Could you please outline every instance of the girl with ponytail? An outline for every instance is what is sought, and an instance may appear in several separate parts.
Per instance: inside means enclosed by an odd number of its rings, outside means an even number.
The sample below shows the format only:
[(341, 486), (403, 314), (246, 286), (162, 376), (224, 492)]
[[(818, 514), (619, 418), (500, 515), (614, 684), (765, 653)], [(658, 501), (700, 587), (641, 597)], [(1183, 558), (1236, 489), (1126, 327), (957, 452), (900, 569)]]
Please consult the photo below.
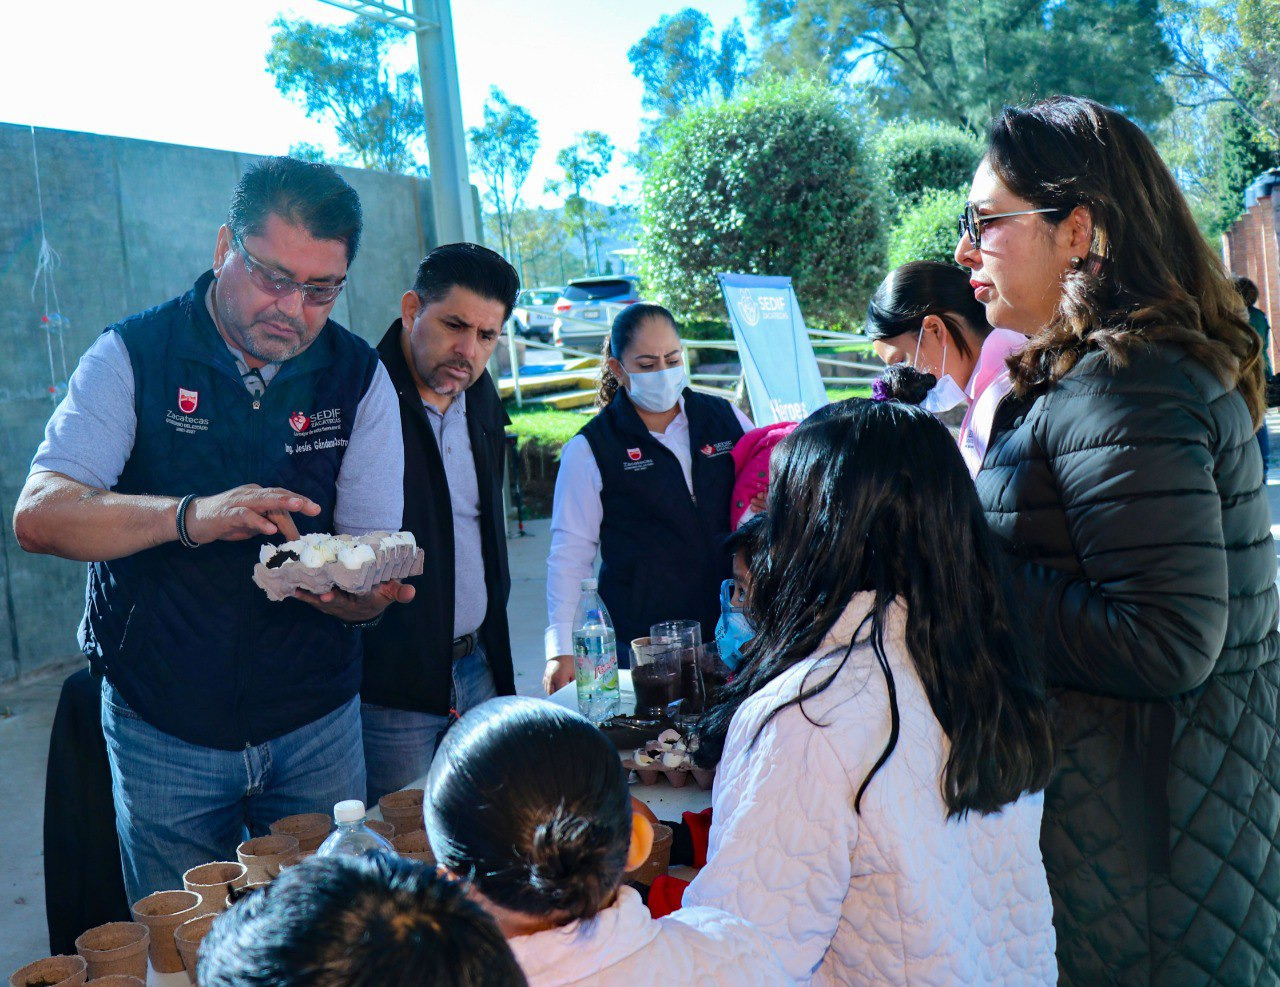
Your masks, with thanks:
[(532, 987), (586, 983), (632, 987), (640, 983), (713, 982), (770, 985), (788, 983), (772, 950), (748, 923), (714, 909), (687, 909), (661, 920), (652, 919), (637, 890), (623, 884), (624, 874), (645, 862), (653, 842), (653, 827), (645, 817), (632, 811), (625, 770), (612, 743), (582, 716), (546, 701), (507, 696), (484, 703), (461, 719), (446, 735), (427, 780), (425, 823), (437, 862), (470, 885), (470, 896), (496, 919)]

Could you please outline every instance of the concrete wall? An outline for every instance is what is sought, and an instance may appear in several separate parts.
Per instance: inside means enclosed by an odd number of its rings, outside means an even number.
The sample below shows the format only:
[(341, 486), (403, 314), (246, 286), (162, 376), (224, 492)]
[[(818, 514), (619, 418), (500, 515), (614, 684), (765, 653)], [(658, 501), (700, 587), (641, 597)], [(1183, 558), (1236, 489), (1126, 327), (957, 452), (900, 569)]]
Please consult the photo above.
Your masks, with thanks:
[[(61, 257), (55, 276), (62, 315), (70, 320), (63, 339), (68, 371), (104, 326), (183, 292), (211, 265), (217, 230), (224, 219), (233, 185), (258, 155), (194, 148), (63, 131), (35, 129), (47, 240)], [(31, 293), (41, 239), (31, 128), (0, 123), (0, 514), (0, 683), (75, 656), (74, 630), (83, 606), (84, 565), (22, 553), (12, 535), (12, 510), (53, 405), (42, 293)], [(362, 199), (365, 221), (363, 245), (332, 317), (375, 343), (398, 314), (398, 298), (411, 283), (418, 261), (434, 242), (429, 183), (411, 177), (341, 169)], [(56, 379), (63, 382), (58, 339), (52, 338)]]

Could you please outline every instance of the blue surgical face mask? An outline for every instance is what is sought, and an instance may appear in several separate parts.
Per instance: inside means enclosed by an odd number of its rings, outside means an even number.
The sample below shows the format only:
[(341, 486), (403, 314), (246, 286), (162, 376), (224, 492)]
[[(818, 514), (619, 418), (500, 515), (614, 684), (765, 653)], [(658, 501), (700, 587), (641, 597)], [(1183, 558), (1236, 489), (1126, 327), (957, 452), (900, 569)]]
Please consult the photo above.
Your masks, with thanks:
[(715, 634), (720, 659), (730, 670), (736, 672), (744, 659), (742, 648), (756, 635), (754, 630), (742, 609), (732, 606), (732, 598), (735, 587), (735, 580), (725, 580), (721, 587), (721, 615), (717, 623)]

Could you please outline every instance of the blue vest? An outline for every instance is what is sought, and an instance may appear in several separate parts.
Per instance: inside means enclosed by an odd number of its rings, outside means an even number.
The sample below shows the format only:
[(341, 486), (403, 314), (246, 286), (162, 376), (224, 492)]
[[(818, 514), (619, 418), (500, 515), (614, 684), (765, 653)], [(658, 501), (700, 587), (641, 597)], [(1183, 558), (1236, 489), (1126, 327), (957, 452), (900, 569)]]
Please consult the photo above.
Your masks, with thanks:
[(712, 639), (720, 610), (719, 586), (731, 573), (729, 556), (722, 545), (729, 529), (729, 512), (736, 472), (730, 451), (744, 432), (728, 401), (686, 389), (683, 396), (689, 425), (693, 488), (692, 497), (677, 458), (648, 432), (624, 390), (620, 388), (609, 405), (581, 430), (590, 445), (602, 478), (601, 568), (598, 589), (615, 625), (620, 656), (634, 638), (648, 635), (651, 624), (670, 619), (696, 619), (702, 623), (704, 642)]
[[(86, 612), (79, 631), (83, 650), (132, 708), (154, 727), (193, 744), (232, 751), (261, 743), (301, 727), (336, 709), (357, 693), (361, 674), (359, 632), (299, 601), (270, 602), (251, 578), (264, 538), (235, 542), (220, 541), (188, 550), (175, 541), (120, 559), (90, 564)], [(300, 532), (332, 532), (337, 477), (359, 404), (378, 366), (373, 348), (331, 320), (304, 352), (284, 363), (260, 399), (250, 395), (204, 304), (211, 273), (204, 274), (187, 294), (110, 327), (124, 342), (132, 362), (137, 426), (133, 451), (114, 489), (123, 494), (210, 495), (247, 483), (280, 486), (312, 499), (323, 508), (316, 518), (294, 514)]]

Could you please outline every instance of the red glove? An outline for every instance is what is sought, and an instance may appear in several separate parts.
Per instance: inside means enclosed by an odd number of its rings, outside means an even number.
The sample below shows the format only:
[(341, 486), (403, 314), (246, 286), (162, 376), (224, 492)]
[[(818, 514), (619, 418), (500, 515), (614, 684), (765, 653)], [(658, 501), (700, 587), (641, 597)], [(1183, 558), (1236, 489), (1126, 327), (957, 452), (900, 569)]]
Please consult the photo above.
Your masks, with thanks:
[(689, 831), (693, 852), (693, 868), (703, 868), (706, 864), (710, 828), (712, 819), (712, 809), (708, 808), (698, 813), (685, 812), (682, 818)]
[(682, 897), (689, 882), (666, 875), (657, 875), (650, 888), (647, 901), (649, 910), (653, 919), (659, 919), (679, 909), (682, 905)]

